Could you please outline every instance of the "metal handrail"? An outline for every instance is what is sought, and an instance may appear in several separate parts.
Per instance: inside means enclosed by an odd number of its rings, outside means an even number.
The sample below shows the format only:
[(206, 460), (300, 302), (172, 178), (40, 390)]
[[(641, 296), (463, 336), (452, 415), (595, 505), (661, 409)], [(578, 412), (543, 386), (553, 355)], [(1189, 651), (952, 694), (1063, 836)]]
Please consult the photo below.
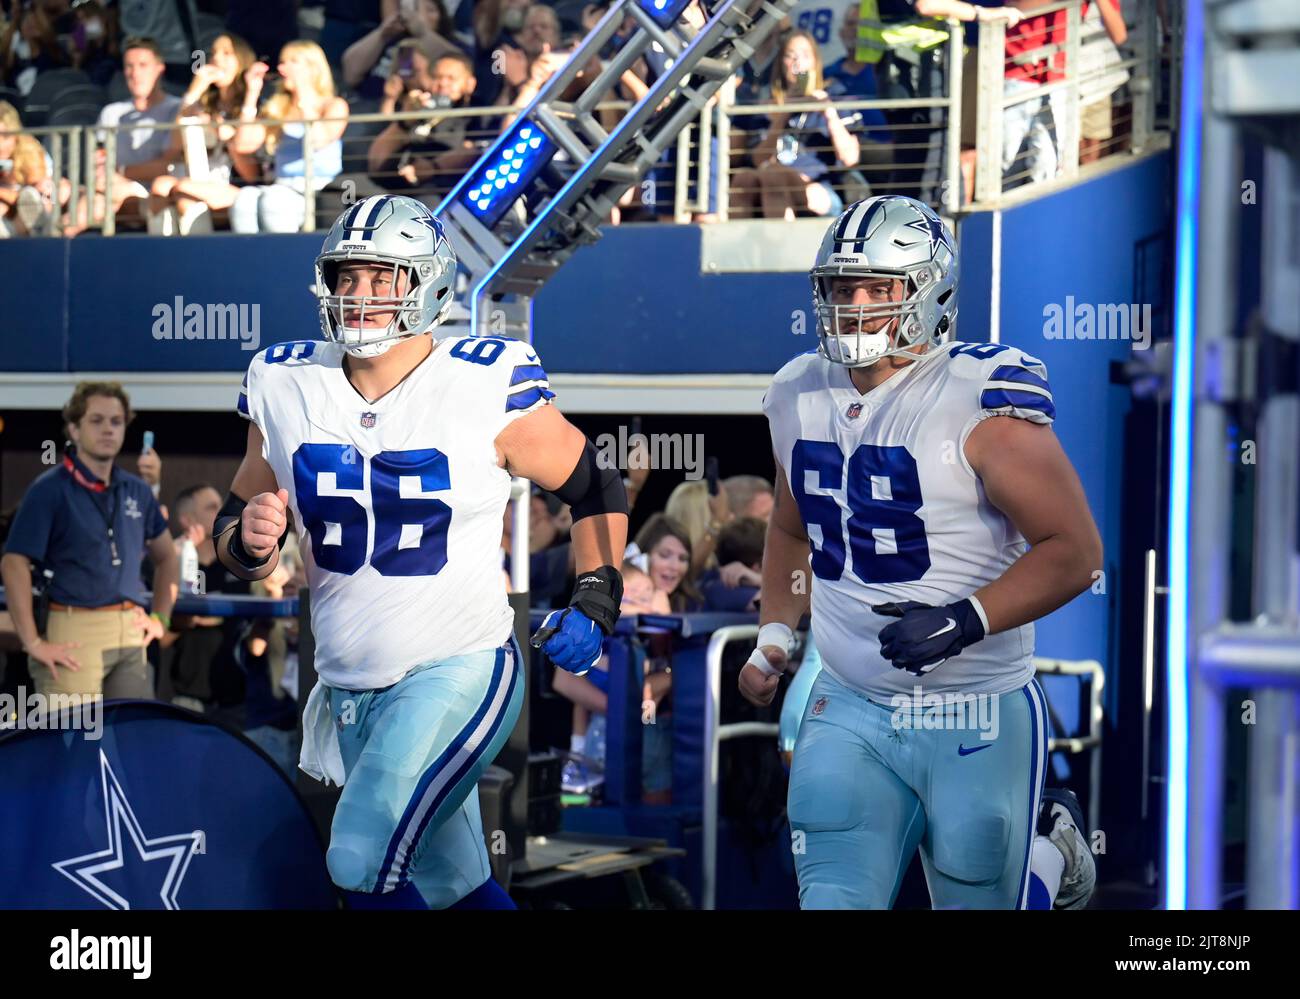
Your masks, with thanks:
[(1100, 662), (1093, 660), (1072, 661), (1034, 657), (1032, 663), (1036, 673), (1073, 676), (1089, 679), (1088, 735), (1081, 737), (1049, 738), (1048, 752), (1060, 751), (1075, 754), (1089, 752), (1090, 760), (1088, 815), (1088, 835), (1099, 827), (1100, 807), (1103, 728), (1104, 714), (1102, 696), (1105, 684), (1105, 672)]
[(706, 676), (707, 692), (705, 709), (702, 828), (703, 846), (701, 908), (707, 910), (716, 908), (716, 898), (718, 815), (718, 771), (721, 741), (743, 735), (775, 735), (779, 727), (760, 723), (742, 723), (726, 726), (720, 725), (722, 653), (726, 645), (733, 641), (756, 641), (759, 629), (757, 625), (739, 625), (720, 628), (712, 633), (706, 652)]

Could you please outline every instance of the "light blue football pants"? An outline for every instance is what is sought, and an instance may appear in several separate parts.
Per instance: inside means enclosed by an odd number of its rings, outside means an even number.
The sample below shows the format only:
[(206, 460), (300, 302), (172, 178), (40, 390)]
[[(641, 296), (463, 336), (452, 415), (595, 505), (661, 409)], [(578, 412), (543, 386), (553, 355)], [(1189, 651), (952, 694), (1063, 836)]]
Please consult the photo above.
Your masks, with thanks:
[[(892, 906), (913, 853), (919, 848), (933, 904), (937, 908), (1025, 908), (1028, 900), (1030, 853), (1046, 770), (1047, 726), (1046, 701), (1037, 683), (985, 700), (981, 715), (952, 705), (928, 709), (923, 716), (875, 701), (847, 687), (823, 668), (813, 685), (793, 756), (787, 805), (802, 909), (885, 908)], [(980, 738), (995, 729), (981, 722), (996, 718), (996, 739)]]
[(507, 645), (421, 665), (387, 689), (357, 691), (329, 688), (330, 710), (339, 731), (340, 750), (347, 777), (333, 822), (326, 862), (333, 882), (344, 890), (373, 893), (390, 892), (411, 881), (431, 908), (445, 908), (474, 890), (490, 876), (477, 793), (477, 781), (505, 743), (519, 715), (524, 694), (522, 657), (512, 636)]

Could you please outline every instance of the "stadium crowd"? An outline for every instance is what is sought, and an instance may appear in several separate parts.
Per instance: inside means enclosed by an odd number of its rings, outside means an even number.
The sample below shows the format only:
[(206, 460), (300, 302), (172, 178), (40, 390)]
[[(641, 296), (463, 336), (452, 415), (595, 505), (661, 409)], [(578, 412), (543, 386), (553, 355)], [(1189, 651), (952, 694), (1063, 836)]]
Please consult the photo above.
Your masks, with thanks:
[[(333, 219), (344, 201), (386, 191), (411, 194), (434, 206), (512, 118), (506, 109), (529, 103), (608, 9), (608, 0), (318, 0), (313, 4), (273, 0), (0, 0), (0, 236), (59, 231), (68, 237), (102, 225), (109, 198), (118, 228), (156, 233), (297, 231), (303, 227), (308, 182), (313, 189), (318, 220)], [(745, 65), (735, 84), (728, 209), (735, 218), (825, 217), (870, 193), (903, 193), (937, 203), (944, 125), (941, 107), (880, 110), (836, 107), (857, 100), (944, 97), (947, 27), (935, 17), (966, 22), (962, 150), (965, 196), (972, 196), (974, 165), (974, 46), (977, 23), (996, 19), (1006, 25), (1004, 91), (1010, 96), (1062, 78), (1065, 12), (1033, 13), (1049, 0), (867, 0), (848, 6), (840, 28), (843, 56), (827, 66), (814, 33), (785, 24)], [(1119, 0), (1094, 0), (1084, 5), (1086, 70), (1093, 82), (1081, 96), (1081, 156), (1097, 158), (1124, 128), (1119, 102), (1127, 73), (1101, 71), (1119, 60), (1126, 33)], [(1006, 109), (1002, 163), (1006, 181), (1049, 179), (1058, 172), (1057, 127), (1065, 109), (1060, 91)], [(57, 177), (49, 149), (22, 128), (99, 126), (93, 198), (72, 199), (68, 176)], [(634, 187), (611, 220), (673, 218), (670, 182)], [(665, 69), (665, 55), (652, 49), (620, 80), (619, 99), (637, 101)], [(610, 45), (574, 82), (578, 93), (636, 28), (629, 16)], [(704, 222), (717, 218), (717, 176), (695, 219)], [(790, 112), (744, 114), (743, 105), (787, 105)], [(705, 22), (698, 0), (684, 14), (696, 29)], [(116, 135), (111, 182), (104, 138)], [(673, 149), (651, 179), (675, 166)]]

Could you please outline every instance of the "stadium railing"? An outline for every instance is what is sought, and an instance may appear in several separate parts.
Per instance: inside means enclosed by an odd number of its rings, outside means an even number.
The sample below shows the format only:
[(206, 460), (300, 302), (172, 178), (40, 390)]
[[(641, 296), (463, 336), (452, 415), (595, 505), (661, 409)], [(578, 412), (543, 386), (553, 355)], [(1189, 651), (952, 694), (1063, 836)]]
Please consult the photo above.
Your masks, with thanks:
[[(1030, 17), (1053, 20), (1042, 44), (1007, 59), (1005, 24), (995, 21), (978, 23), (978, 43), (967, 50), (963, 24), (947, 22), (947, 40), (934, 48), (939, 94), (899, 99), (836, 99), (835, 108), (845, 115), (878, 110), (894, 120), (867, 127), (875, 138), (862, 140), (863, 155), (856, 167), (832, 167), (830, 181), (846, 199), (885, 192), (916, 195), (951, 214), (963, 208), (993, 208), (1014, 190), (1016, 196), (1078, 177), (1080, 114), (1084, 99), (1113, 86), (1112, 105), (1112, 137), (1101, 145), (1100, 158), (1143, 153), (1175, 117), (1179, 16), (1176, 4), (1159, 32), (1154, 3), (1128, 8), (1129, 39), (1116, 55), (1103, 35), (1085, 25), (1080, 16), (1082, 0), (1065, 0), (1032, 11)], [(656, 217), (686, 223), (699, 216), (727, 221), (730, 186), (735, 172), (748, 165), (742, 155), (762, 133), (755, 123), (744, 120), (776, 112), (816, 111), (822, 105), (808, 101), (769, 104), (739, 103), (732, 83), (680, 135), (674, 157), (667, 157), (631, 194)], [(94, 196), (96, 151), (104, 150), (107, 200), (111, 199), (118, 132), (92, 125), (24, 129), (45, 144), (56, 177), (67, 178), (67, 215)], [(366, 170), (368, 146), (387, 123), (462, 118), (498, 122), (522, 109), (515, 106), (351, 115), (343, 140), (344, 173), (335, 194), (346, 194), (348, 178), (355, 196), (360, 178), (381, 183), (387, 178)], [(1002, 135), (1007, 114), (1019, 106), (1046, 99), (1054, 106), (1051, 129), (1060, 169), (1054, 176), (1036, 181), (1025, 167), (1026, 152), (1020, 152), (1009, 170), (1002, 170)], [(1047, 61), (1060, 78), (1006, 96), (1002, 82), (1011, 63), (1040, 66)], [(447, 169), (404, 192), (436, 204), (462, 171)], [(322, 199), (308, 182), (303, 232), (319, 227), (317, 205)], [(974, 153), (974, 184), (963, 180), (962, 153)], [(479, 127), (465, 136), (486, 145), (497, 130)], [(313, 153), (309, 134), (304, 142), (304, 173), (311, 178)], [(113, 236), (117, 221), (111, 216), (90, 224)], [(56, 210), (45, 222), (45, 233), (61, 233)], [(599, 106), (614, 115), (631, 105), (622, 101)], [(977, 67), (974, 87), (963, 88), (963, 73)], [(152, 127), (162, 130), (195, 127), (192, 123), (164, 123)], [(258, 119), (264, 125), (280, 124), (272, 119)]]

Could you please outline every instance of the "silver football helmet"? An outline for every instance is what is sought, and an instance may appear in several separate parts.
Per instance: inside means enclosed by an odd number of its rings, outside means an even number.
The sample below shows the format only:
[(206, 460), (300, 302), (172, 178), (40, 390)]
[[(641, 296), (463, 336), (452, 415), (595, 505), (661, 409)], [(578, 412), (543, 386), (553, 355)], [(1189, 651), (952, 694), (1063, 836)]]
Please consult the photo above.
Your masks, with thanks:
[[(333, 225), (314, 264), (321, 326), (325, 339), (342, 345), (353, 357), (379, 356), (400, 340), (429, 331), (442, 321), (452, 303), (457, 260), (440, 221), (426, 205), (408, 196), (371, 196), (347, 208)], [(376, 278), (368, 294), (339, 294), (340, 265), (353, 261), (392, 267), (391, 275)]]
[[(864, 199), (847, 208), (827, 230), (811, 273), (821, 353), (831, 361), (849, 367), (868, 367), (884, 357), (899, 355), (920, 359), (916, 348), (950, 338), (957, 313), (956, 295), (958, 276), (957, 245), (950, 229), (927, 205), (905, 196), (889, 195)], [(831, 294), (835, 278), (890, 278), (903, 280), (902, 300), (852, 304), (835, 300)]]

